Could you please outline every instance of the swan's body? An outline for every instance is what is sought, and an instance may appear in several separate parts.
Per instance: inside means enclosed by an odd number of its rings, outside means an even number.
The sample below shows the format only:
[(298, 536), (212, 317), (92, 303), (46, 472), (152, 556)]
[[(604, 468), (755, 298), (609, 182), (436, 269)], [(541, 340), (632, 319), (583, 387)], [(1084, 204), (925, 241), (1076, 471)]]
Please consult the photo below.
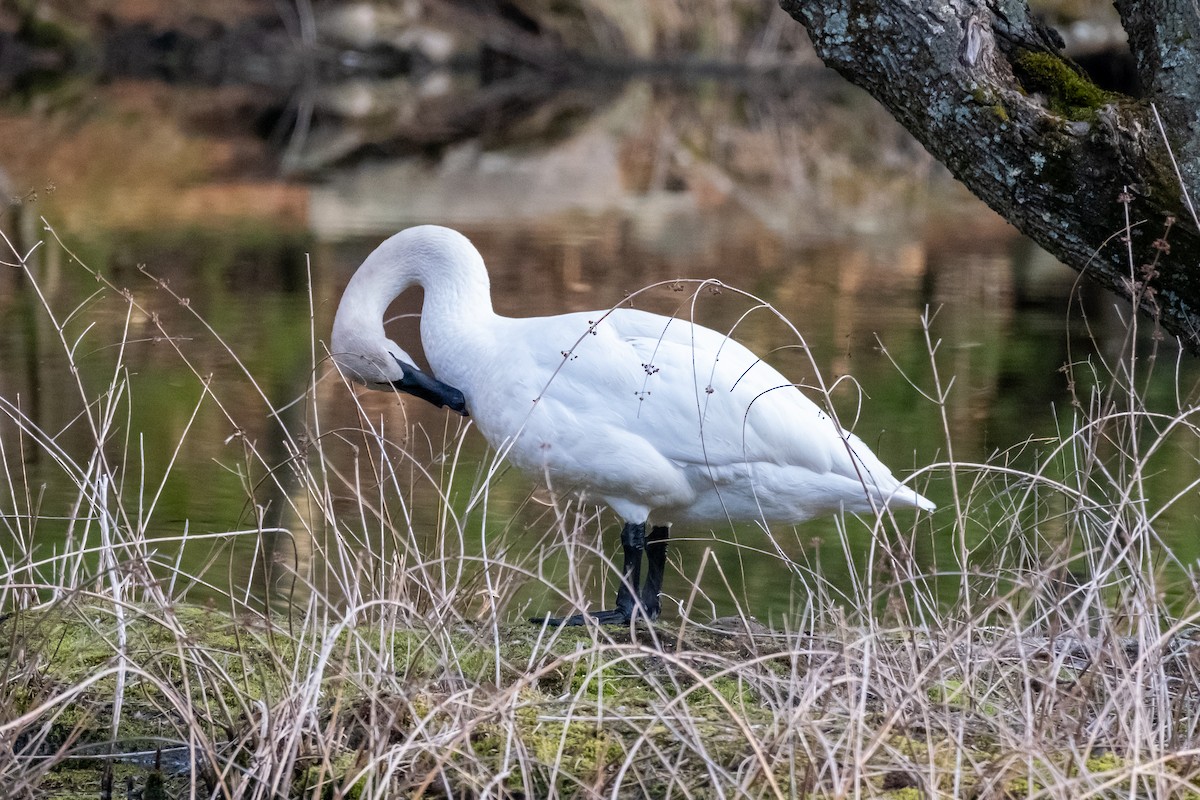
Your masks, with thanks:
[[(369, 385), (389, 384), (390, 353), (399, 349), (383, 334), (382, 317), (392, 299), (414, 283), (425, 289), (420, 338), (436, 378), (461, 391), (472, 417), (487, 440), (520, 467), (562, 489), (580, 490), (609, 504), (624, 520), (640, 566), (642, 538), (628, 529), (652, 523), (665, 552), (666, 526), (672, 523), (753, 520), (796, 522), (841, 509), (858, 512), (889, 506), (933, 509), (932, 503), (901, 484), (857, 436), (839, 430), (830, 417), (773, 368), (727, 336), (684, 320), (628, 309), (509, 319), (493, 312), (487, 273), (481, 256), (464, 236), (446, 228), (422, 226), (393, 235), (371, 254), (350, 281), (337, 312), (333, 334), (333, 355), (346, 374)], [(651, 580), (660, 560), (651, 553)], [(658, 609), (655, 585), (652, 614)]]

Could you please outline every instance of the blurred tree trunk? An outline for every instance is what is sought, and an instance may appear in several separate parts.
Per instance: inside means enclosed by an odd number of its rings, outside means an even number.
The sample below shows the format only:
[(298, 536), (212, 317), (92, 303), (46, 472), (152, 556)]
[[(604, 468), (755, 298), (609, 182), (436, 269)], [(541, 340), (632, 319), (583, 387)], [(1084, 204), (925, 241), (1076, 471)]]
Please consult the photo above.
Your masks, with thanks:
[[(1034, 20), (1025, 0), (781, 0), (781, 6), (805, 27), (824, 62), (873, 95), (976, 195), (1061, 261), (1135, 302), (1194, 353), (1200, 353), (1200, 229), (1193, 203), (1200, 201), (1200, 13), (1192, 0), (1116, 0), (1136, 63), (1142, 96), (1138, 99), (1100, 91), (1061, 55), (1060, 37)], [(1128, 213), (1131, 235), (1125, 240)]]

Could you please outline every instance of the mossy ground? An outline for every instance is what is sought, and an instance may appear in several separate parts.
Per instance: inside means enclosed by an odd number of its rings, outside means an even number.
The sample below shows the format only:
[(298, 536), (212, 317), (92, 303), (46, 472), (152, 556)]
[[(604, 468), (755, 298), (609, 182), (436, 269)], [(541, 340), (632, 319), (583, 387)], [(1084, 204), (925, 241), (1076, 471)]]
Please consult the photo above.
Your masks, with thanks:
[[(549, 645), (541, 628), (521, 622), (501, 631), (502, 648), (469, 624), (452, 631), (395, 629), (386, 634), (397, 684), (374, 695), (350, 687), (342, 674), (347, 662), (330, 660), (322, 715), (337, 730), (344, 751), (309, 765), (301, 758), (293, 788), (296, 795), (353, 796), (363, 752), (411, 734), (415, 725), (448, 731), (463, 723), (448, 695), (468, 690), (476, 704), (507, 693), (512, 714), (479, 714), (466, 736), (450, 743), (445, 756), (464, 758), (463, 788), (470, 788), (490, 772), (501, 772), (515, 741), (525, 756), (509, 767), (502, 786), (511, 791), (571, 791), (572, 787), (601, 783), (623, 761), (631, 739), (648, 735), (653, 747), (670, 747), (671, 732), (659, 725), (640, 731), (627, 720), (652, 718), (657, 708), (674, 703), (708, 743), (707, 756), (722, 755), (733, 768), (745, 755), (744, 741), (729, 735), (725, 711), (731, 704), (763, 725), (769, 721), (767, 711), (754, 708), (754, 694), (738, 679), (724, 675), (698, 685), (695, 676), (656, 676), (655, 656), (634, 653), (615, 659), (597, 650), (593, 632), (581, 628), (556, 631)], [(113, 698), (117, 690), (118, 619), (111, 608), (64, 607), (9, 616), (0, 627), (0, 651), (10, 671), (27, 679), (9, 683), (1, 702), (10, 720), (92, 679), (74, 701), (57, 706), (36, 738), (34, 753), (51, 760), (68, 753), (36, 785), (53, 797), (96, 797), (103, 782), (142, 789), (165, 779), (169, 792), (181, 792), (189, 782), (187, 763), (174, 753), (162, 771), (153, 768), (158, 747), (174, 751), (194, 724), (204, 727), (203, 735), (214, 740), (243, 738), (257, 706), (279, 702), (286, 693), (299, 646), (257, 617), (238, 618), (206, 608), (125, 609), (126, 673), (120, 724), (113, 737)], [(699, 646), (716, 657), (734, 655), (745, 645), (738, 637), (699, 632), (685, 643), (665, 629), (661, 640), (643, 642), (666, 653)], [(638, 648), (628, 631), (617, 631), (607, 643), (614, 647)], [(356, 630), (358, 640), (380, 640), (380, 630)], [(183, 674), (202, 661), (207, 679)], [(344, 649), (352, 634), (342, 633), (332, 650)], [(681, 768), (700, 759), (695, 755), (679, 759)], [(116, 761), (112, 755), (139, 753)]]
[[(237, 617), (206, 608), (125, 609), (125, 685), (120, 723), (112, 734), (119, 626), (111, 607), (62, 606), (46, 611), (11, 614), (0, 627), (6, 676), (0, 710), (8, 722), (92, 680), (77, 697), (29, 720), (18, 732), (12, 752), (27, 756), (24, 776), (33, 797), (95, 798), (109, 768), (116, 797), (131, 788), (143, 796), (185, 796), (196, 787), (207, 797), (220, 785), (211, 765), (194, 763), (181, 743), (202, 740), (225, 759), (226, 780), (267, 752), (281, 756), (278, 741), (292, 741), (287, 796), (313, 798), (439, 795), (584, 796), (616, 792), (621, 796), (716, 796), (740, 784), (750, 796), (830, 796), (814, 775), (813, 753), (850, 734), (872, 740), (858, 793), (895, 800), (984, 790), (1011, 797), (1051, 780), (1054, 769), (1013, 768), (1014, 759), (977, 722), (1005, 713), (999, 706), (971, 699), (978, 688), (954, 674), (930, 681), (920, 692), (925, 722), (892, 724), (882, 704), (869, 702), (860, 732), (830, 709), (826, 718), (793, 718), (799, 698), (788, 698), (820, 646), (799, 658), (796, 637), (720, 632), (668, 624), (637, 630), (544, 629), (522, 622), (498, 630), (464, 623), (448, 627), (405, 628), (369, 623), (344, 629), (267, 624), (262, 616)], [(1129, 763), (1117, 752), (1095, 751), (1078, 761), (1080, 770), (1119, 776)], [(962, 720), (966, 735), (947, 736), (954, 725), (929, 726), (932, 720)], [(308, 710), (289, 722), (285, 711), (308, 703)], [(312, 694), (299, 690), (319, 671)], [(365, 645), (374, 654), (349, 656)]]

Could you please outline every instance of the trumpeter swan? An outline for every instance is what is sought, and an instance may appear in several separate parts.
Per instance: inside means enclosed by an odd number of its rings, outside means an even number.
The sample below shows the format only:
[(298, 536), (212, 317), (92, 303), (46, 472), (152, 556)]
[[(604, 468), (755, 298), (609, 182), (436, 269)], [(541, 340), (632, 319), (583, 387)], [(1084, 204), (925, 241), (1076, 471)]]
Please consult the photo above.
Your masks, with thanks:
[[(372, 388), (420, 388), (422, 397), (447, 406), (458, 391), (484, 437), (515, 464), (559, 489), (577, 490), (603, 500), (624, 520), (622, 577), (614, 609), (548, 620), (555, 624), (581, 624), (589, 617), (600, 623), (628, 623), (636, 611), (657, 619), (670, 523), (736, 520), (796, 522), (840, 510), (867, 512), (887, 506), (933, 510), (933, 503), (901, 484), (858, 437), (845, 431), (777, 371), (730, 337), (686, 320), (625, 308), (533, 318), (507, 318), (493, 312), (487, 271), (481, 255), (465, 236), (446, 227), (418, 226), (393, 235), (368, 256), (348, 283), (336, 313), (332, 337), (333, 357), (345, 375)], [(382, 317), (392, 300), (414, 284), (425, 289), (420, 329), (426, 355), (437, 380), (421, 374), (385, 334)], [(645, 584), (640, 581), (643, 554), (649, 565)]]

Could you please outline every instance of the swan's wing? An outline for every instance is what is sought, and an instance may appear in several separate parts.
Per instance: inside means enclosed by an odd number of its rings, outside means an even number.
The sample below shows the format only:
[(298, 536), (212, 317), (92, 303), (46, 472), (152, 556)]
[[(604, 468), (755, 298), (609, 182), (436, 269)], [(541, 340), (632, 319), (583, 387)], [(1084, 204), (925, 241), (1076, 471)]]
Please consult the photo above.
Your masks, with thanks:
[[(595, 484), (597, 475), (621, 475), (613, 487), (658, 480), (670, 463), (689, 474), (699, 467), (715, 478), (729, 467), (734, 475), (746, 464), (800, 469), (815, 477), (834, 476), (874, 487), (885, 498), (899, 486), (893, 475), (859, 438), (838, 428), (829, 415), (768, 364), (725, 335), (690, 322), (622, 308), (603, 317), (597, 312), (522, 321), (521, 340), (538, 343), (529, 350), (528, 375), (539, 375), (537, 410), (529, 418), (531, 433), (547, 442), (559, 442), (554, 468)], [(897, 495), (917, 505), (920, 499), (901, 489)], [(804, 480), (799, 473), (790, 473), (793, 480)]]
[(805, 468), (817, 473), (828, 472), (846, 459), (845, 447), (830, 417), (798, 389), (788, 379), (741, 344), (723, 334), (685, 320), (665, 318), (647, 314), (628, 313), (617, 316), (614, 321), (621, 336), (639, 355), (640, 362), (651, 365), (645, 378), (648, 394), (644, 402), (643, 417), (656, 417), (660, 411), (692, 434), (689, 438), (662, 435), (661, 426), (652, 425), (659, 445), (670, 449), (668, 457), (689, 463), (719, 465), (744, 462), (766, 462)]
[[(820, 474), (834, 470), (853, 475), (854, 469), (841, 436), (829, 416), (774, 369), (741, 344), (720, 333), (688, 321), (620, 308), (601, 319), (598, 313), (564, 315), (553, 319), (559, 336), (546, 337), (537, 371), (548, 376), (543, 399), (575, 410), (582, 425), (611, 425), (642, 437), (663, 456), (683, 466), (765, 462), (801, 467)], [(554, 338), (564, 343), (551, 350)]]
[[(717, 467), (742, 463), (756, 463), (801, 468), (815, 475), (832, 475), (877, 488), (881, 499), (891, 496), (926, 508), (933, 505), (900, 485), (896, 478), (859, 437), (839, 427), (828, 414), (774, 368), (727, 335), (678, 319), (669, 322), (655, 315), (628, 311), (615, 315), (615, 328), (647, 364), (652, 364), (646, 384), (662, 376), (665, 404), (675, 407), (665, 415), (681, 423), (675, 429), (652, 425), (642, 433), (667, 457), (684, 464), (701, 464)], [(641, 416), (653, 418), (655, 409), (654, 395), (648, 395)], [(678, 418), (685, 404), (690, 404), (689, 425)], [(690, 441), (677, 434), (690, 429)]]

